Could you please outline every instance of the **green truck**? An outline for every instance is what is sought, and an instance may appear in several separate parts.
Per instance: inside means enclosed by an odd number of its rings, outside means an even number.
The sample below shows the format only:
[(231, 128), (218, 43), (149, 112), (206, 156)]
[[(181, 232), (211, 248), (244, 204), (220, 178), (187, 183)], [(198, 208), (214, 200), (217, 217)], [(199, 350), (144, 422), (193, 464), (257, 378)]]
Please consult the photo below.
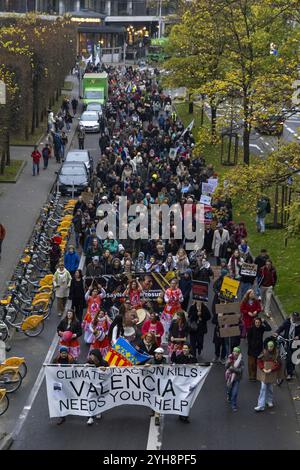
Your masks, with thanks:
[(108, 76), (106, 72), (100, 73), (85, 73), (82, 79), (82, 91), (81, 96), (83, 101), (85, 107), (88, 103), (98, 103), (104, 105), (108, 97)]

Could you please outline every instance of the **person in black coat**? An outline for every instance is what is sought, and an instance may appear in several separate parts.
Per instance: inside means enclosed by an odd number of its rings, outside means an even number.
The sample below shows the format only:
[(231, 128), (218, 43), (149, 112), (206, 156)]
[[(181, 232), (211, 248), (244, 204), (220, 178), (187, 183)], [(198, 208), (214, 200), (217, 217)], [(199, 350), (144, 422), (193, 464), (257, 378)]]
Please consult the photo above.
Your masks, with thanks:
[[(292, 315), (283, 322), (276, 331), (275, 336), (282, 335), (285, 339), (296, 340), (300, 339), (300, 314), (297, 312), (293, 312)], [(292, 341), (288, 344), (287, 348), (286, 369), (287, 375), (286, 379), (289, 380), (292, 378), (294, 372), (295, 366), (292, 361), (292, 357), (294, 350), (292, 347)]]
[(140, 351), (145, 353), (151, 356), (154, 356), (154, 353), (158, 346), (156, 342), (156, 339), (154, 334), (150, 332), (148, 332), (134, 344), (135, 348)]
[(203, 347), (204, 340), (204, 336), (207, 332), (207, 321), (211, 319), (211, 314), (207, 306), (203, 302), (199, 301), (194, 301), (188, 312), (188, 319), (190, 340), (192, 352), (195, 357), (197, 356), (197, 350), (199, 355), (201, 354)]
[(189, 303), (191, 290), (192, 290), (192, 279), (191, 275), (192, 273), (191, 269), (187, 269), (185, 273), (182, 274), (180, 279), (179, 282), (179, 288), (181, 289), (183, 297), (183, 301), (181, 304), (182, 309), (186, 312)]
[(203, 248), (209, 256), (212, 252), (212, 244), (213, 240), (214, 230), (212, 229), (210, 224), (207, 224), (205, 227)]
[(254, 321), (254, 325), (250, 328), (247, 335), (248, 345), (248, 372), (250, 381), (256, 381), (257, 363), (257, 358), (263, 350), (263, 336), (266, 331), (271, 331), (270, 325), (265, 321), (263, 321), (260, 317), (256, 317)]
[(72, 279), (70, 287), (69, 298), (72, 302), (72, 308), (74, 311), (76, 316), (80, 323), (82, 322), (83, 312), (86, 305), (85, 298), (85, 293), (83, 281), (82, 271), (80, 269), (76, 270)]

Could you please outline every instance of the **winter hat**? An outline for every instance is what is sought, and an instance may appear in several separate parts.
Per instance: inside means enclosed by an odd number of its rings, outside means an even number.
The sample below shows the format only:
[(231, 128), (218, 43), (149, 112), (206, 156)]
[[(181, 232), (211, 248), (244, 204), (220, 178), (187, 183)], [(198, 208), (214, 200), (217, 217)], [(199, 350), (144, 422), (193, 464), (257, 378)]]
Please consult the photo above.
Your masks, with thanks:
[(240, 353), (241, 351), (240, 347), (234, 347), (233, 350), (233, 352)]
[(267, 345), (268, 349), (270, 347), (274, 347), (275, 345), (273, 341), (268, 341)]
[(155, 349), (154, 353), (159, 353), (163, 354), (164, 353), (164, 349), (161, 347), (159, 347)]
[(62, 352), (68, 352), (68, 347), (64, 346), (60, 346), (59, 351)]

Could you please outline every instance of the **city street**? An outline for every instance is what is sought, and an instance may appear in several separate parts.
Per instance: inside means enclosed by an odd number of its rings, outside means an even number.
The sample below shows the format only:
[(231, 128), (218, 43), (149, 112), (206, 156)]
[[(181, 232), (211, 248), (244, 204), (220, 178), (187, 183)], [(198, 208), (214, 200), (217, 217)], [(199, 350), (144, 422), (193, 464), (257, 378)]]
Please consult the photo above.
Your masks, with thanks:
[[(148, 449), (159, 448), (164, 450), (175, 449), (185, 450), (194, 449), (300, 449), (300, 430), (294, 406), (287, 383), (275, 388), (275, 408), (260, 414), (254, 412), (259, 391), (259, 383), (249, 383), (246, 366), (239, 396), (239, 410), (236, 414), (232, 412), (226, 401), (224, 373), (224, 366), (218, 364), (213, 366), (192, 410), (190, 424), (181, 423), (176, 416), (164, 416), (159, 431), (151, 425), (150, 410), (142, 407), (130, 406), (118, 407), (104, 413), (102, 420), (97, 420), (91, 428), (86, 425), (87, 418), (69, 417), (63, 425), (57, 427), (56, 420), (49, 420), (45, 383), (33, 385), (36, 380), (54, 337), (59, 320), (56, 315), (54, 303), (52, 314), (46, 323), (46, 327), (41, 337), (30, 339), (20, 335), (15, 335), (10, 355), (24, 355), (28, 364), (29, 371), (21, 389), (12, 396), (9, 412), (1, 417), (1, 427), (7, 432), (18, 431), (11, 449), (100, 449), (104, 450), (117, 449)], [(98, 134), (88, 134), (85, 140), (85, 148), (90, 150), (96, 164), (99, 155)], [(214, 356), (212, 343), (213, 327), (209, 321), (209, 331), (205, 339), (203, 360), (212, 360)], [(24, 423), (22, 418), (18, 419), (25, 405), (28, 416)], [(81, 357), (83, 363), (86, 358), (87, 350), (83, 345)], [(73, 140), (71, 148), (77, 148), (77, 139)], [(244, 358), (247, 358), (246, 348), (243, 347)], [(31, 403), (32, 397), (36, 395), (36, 399)]]

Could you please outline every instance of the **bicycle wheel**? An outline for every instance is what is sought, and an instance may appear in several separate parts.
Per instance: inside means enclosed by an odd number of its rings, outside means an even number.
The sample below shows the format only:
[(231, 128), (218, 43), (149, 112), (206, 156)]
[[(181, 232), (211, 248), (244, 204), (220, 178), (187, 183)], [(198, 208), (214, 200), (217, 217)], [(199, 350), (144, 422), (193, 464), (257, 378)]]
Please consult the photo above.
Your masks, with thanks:
[(8, 371), (0, 375), (0, 386), (4, 388), (5, 388), (7, 393), (12, 393), (19, 389), (21, 385), (22, 381), (22, 377), (20, 373), (12, 371)]
[(5, 394), (0, 401), (0, 416), (4, 414), (7, 410), (9, 406), (9, 399), (7, 395)]
[(44, 328), (44, 323), (43, 321), (39, 323), (38, 324), (36, 327), (24, 330), (24, 334), (29, 337), (36, 337), (39, 335), (40, 335)]
[(22, 363), (19, 367), (19, 372), (22, 378), (23, 380), (27, 374), (27, 370), (28, 371), (26, 363)]
[(1, 321), (0, 322), (0, 340), (4, 341), (4, 342), (8, 339), (9, 335), (9, 331), (5, 323)]

